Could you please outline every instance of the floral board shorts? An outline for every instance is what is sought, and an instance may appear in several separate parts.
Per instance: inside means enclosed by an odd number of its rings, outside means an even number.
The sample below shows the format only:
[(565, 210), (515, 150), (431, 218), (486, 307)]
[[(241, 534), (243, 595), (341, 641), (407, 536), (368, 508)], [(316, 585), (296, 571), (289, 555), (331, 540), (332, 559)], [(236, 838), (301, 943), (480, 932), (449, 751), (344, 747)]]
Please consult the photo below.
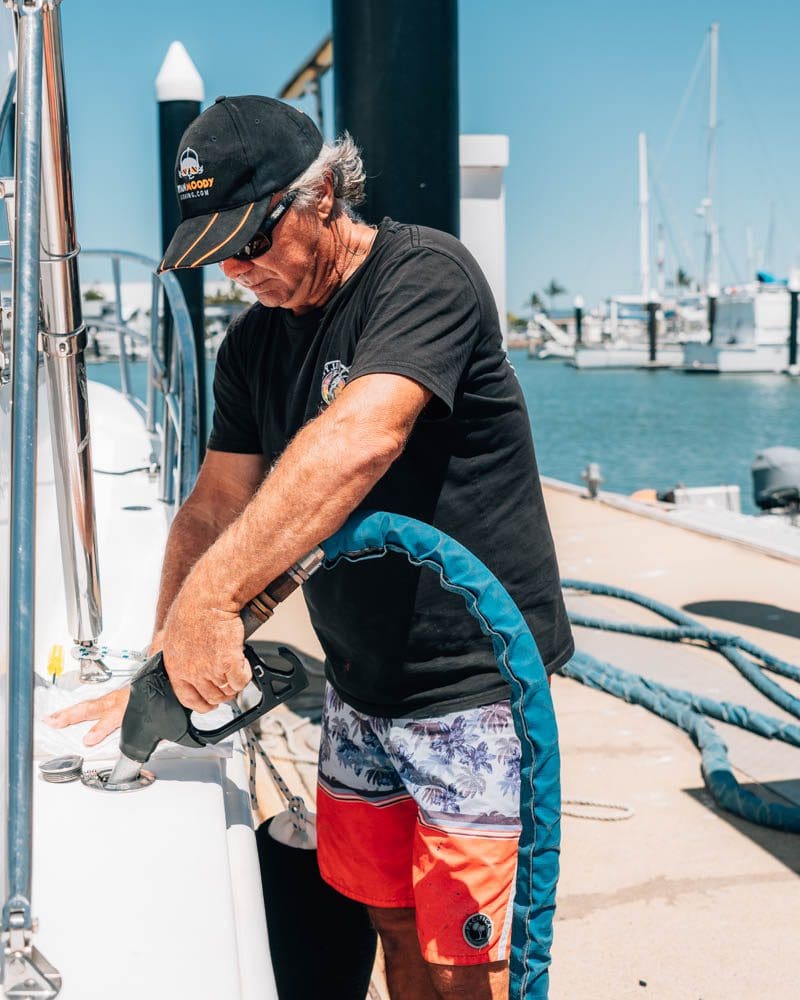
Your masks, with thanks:
[(344, 704), (329, 685), (326, 692), (319, 761), (317, 810), (319, 867), (324, 880), (348, 897), (374, 907), (414, 908), (421, 953), (427, 962), (451, 965), (474, 965), (508, 958), (519, 830), (520, 746), (515, 734), (508, 700), (432, 718), (388, 718), (365, 715)]

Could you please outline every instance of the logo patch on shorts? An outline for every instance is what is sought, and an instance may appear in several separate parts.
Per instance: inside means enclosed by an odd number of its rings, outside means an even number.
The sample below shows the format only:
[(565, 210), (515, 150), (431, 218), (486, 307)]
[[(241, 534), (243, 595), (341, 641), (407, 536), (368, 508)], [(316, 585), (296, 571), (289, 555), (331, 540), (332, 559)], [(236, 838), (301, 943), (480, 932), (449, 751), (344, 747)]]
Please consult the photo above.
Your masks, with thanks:
[(465, 920), (462, 929), (463, 936), (468, 945), (476, 949), (480, 949), (486, 947), (489, 943), (491, 939), (493, 930), (493, 922), (488, 916), (482, 913), (476, 913)]

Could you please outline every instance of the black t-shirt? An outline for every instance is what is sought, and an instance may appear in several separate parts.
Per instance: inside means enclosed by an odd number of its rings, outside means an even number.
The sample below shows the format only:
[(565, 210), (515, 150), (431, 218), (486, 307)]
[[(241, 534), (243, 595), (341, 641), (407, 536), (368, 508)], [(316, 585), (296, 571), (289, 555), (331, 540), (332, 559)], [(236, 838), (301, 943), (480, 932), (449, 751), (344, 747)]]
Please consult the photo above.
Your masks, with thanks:
[[(209, 448), (220, 451), (263, 454), (272, 464), (299, 429), (328, 406), (345, 383), (370, 373), (392, 373), (410, 377), (435, 394), (415, 427), (402, 454), (365, 499), (361, 508), (403, 513), (434, 525), (461, 542), (487, 565), (506, 587), (526, 618), (549, 672), (566, 663), (574, 648), (560, 588), (558, 570), (539, 479), (524, 397), (503, 349), (495, 302), (480, 268), (461, 243), (446, 233), (385, 219), (367, 260), (321, 309), (300, 316), (255, 304), (233, 323), (219, 351), (214, 384), (215, 410)], [(318, 571), (303, 588), (312, 622), (325, 653), (327, 678), (344, 701), (363, 712), (386, 716), (432, 716), (508, 697), (488, 640), (460, 597), (444, 590), (432, 570), (413, 567), (401, 554)]]

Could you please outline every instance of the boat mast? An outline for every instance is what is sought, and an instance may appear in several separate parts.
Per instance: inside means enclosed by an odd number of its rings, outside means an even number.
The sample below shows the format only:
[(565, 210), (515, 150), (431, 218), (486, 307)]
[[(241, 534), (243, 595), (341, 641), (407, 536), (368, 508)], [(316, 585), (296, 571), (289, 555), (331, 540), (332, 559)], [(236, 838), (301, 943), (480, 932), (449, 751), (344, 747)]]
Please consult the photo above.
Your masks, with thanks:
[(704, 281), (707, 293), (711, 295), (717, 295), (719, 290), (719, 243), (718, 232), (714, 216), (713, 204), (715, 183), (718, 77), (719, 22), (713, 22), (710, 29), (709, 62), (709, 108), (706, 193), (703, 205), (705, 221), (705, 268)]
[(639, 198), (640, 220), (640, 288), (642, 303), (649, 302), (651, 292), (650, 269), (649, 204), (647, 149), (647, 141), (645, 132), (640, 132), (638, 138), (639, 160)]

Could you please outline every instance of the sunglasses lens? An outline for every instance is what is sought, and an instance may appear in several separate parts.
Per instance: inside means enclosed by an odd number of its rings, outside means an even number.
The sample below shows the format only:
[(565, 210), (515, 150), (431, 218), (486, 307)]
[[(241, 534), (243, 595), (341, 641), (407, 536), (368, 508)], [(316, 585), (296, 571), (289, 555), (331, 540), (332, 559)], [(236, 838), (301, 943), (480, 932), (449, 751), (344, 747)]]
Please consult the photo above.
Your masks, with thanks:
[(240, 260), (250, 260), (258, 257), (265, 253), (271, 246), (271, 239), (268, 235), (258, 232), (254, 236), (238, 253), (233, 256)]
[(272, 246), (271, 232), (282, 218), (296, 197), (296, 192), (290, 192), (280, 201), (262, 223), (263, 231), (258, 231), (246, 245), (238, 252), (232, 255), (234, 259), (241, 261), (248, 261), (256, 258), (267, 252)]

